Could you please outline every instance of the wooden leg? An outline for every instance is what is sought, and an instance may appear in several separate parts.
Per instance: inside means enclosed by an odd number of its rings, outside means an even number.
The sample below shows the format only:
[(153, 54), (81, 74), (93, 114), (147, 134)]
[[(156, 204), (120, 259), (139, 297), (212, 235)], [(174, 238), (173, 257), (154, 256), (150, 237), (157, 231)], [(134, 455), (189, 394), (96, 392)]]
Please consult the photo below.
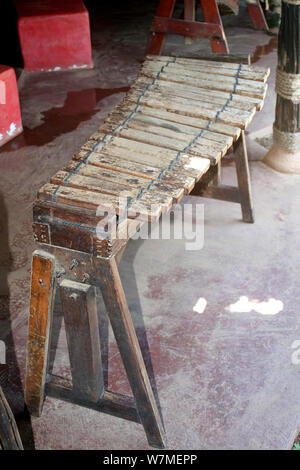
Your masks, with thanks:
[[(160, 33), (152, 31), (150, 34), (150, 38), (146, 54), (160, 55), (162, 51), (166, 37), (166, 33)], [(156, 17), (162, 17), (171, 18), (172, 16), (176, 0), (160, 0), (156, 13)]]
[(254, 28), (263, 30), (267, 31), (269, 30), (268, 25), (266, 21), (264, 13), (259, 1), (257, 0), (257, 2), (253, 4), (253, 1), (249, 2), (247, 0), (247, 5), (248, 11), (252, 21)]
[(212, 181), (213, 185), (218, 186), (220, 184), (221, 180), (221, 160), (216, 166), (216, 172), (214, 176)]
[(207, 193), (210, 188), (215, 188), (219, 185), (220, 181), (220, 174), (221, 164), (219, 161), (219, 163), (210, 167), (209, 169), (195, 185), (195, 186), (191, 192), (190, 195), (207, 197), (206, 196)]
[(63, 280), (60, 285), (62, 307), (65, 323), (66, 333), (71, 367), (73, 387), (73, 392), (77, 397), (97, 402), (104, 392), (99, 332), (95, 290), (94, 286), (68, 280)]
[(242, 131), (241, 136), (236, 146), (238, 145), (241, 146), (241, 151), (235, 152), (235, 160), (238, 183), (238, 187), (240, 196), (240, 202), (242, 211), (243, 221), (250, 223), (254, 223), (253, 205), (252, 200), (250, 178), (247, 150), (246, 146), (245, 135), (244, 131)]
[(26, 384), (25, 399), (29, 412), (35, 416), (40, 416), (44, 400), (46, 375), (49, 351), (49, 342), (52, 320), (54, 295), (55, 289), (55, 258), (46, 252), (40, 251), (35, 251), (33, 255), (32, 268), (31, 294), (29, 324), (27, 365)]
[(109, 343), (109, 321), (105, 307), (102, 295), (99, 288), (97, 286), (96, 291), (97, 306), (98, 314), (99, 334), (100, 338), (101, 358), (102, 362), (103, 378), (104, 388), (107, 389), (108, 387), (108, 375)]
[(241, 206), (243, 221), (249, 223), (254, 223), (254, 215), (251, 191), (250, 177), (246, 144), (244, 131), (242, 131), (240, 138), (234, 145), (235, 161), (238, 183), (238, 187), (220, 184), (220, 164), (210, 168), (203, 178), (198, 182), (193, 190), (190, 194), (207, 198), (211, 198), (240, 204)]
[[(184, 0), (184, 20), (193, 21), (195, 21), (195, 15), (196, 11), (195, 0)], [(193, 44), (194, 40), (194, 38), (190, 36), (185, 36), (184, 41), (186, 45), (190, 45)]]
[(202, 0), (200, 1), (205, 21), (208, 23), (219, 24), (223, 33), (223, 39), (211, 39), (211, 45), (213, 53), (219, 53), (228, 54), (229, 50), (225, 34), (223, 28), (222, 22), (216, 2), (216, 0)]
[(145, 430), (149, 444), (154, 447), (163, 448), (165, 445), (165, 436), (163, 427), (141, 352), (135, 330), (132, 321), (119, 275), (115, 259), (106, 259), (99, 262), (103, 278), (101, 285), (102, 294), (118, 346), (136, 403), (139, 416)]

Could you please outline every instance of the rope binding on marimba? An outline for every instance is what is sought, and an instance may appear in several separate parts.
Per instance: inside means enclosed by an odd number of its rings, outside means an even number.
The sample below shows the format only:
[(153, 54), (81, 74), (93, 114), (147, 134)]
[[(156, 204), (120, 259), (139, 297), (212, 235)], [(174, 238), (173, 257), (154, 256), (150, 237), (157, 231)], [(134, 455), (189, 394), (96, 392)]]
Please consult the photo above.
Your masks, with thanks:
[[(194, 144), (195, 144), (205, 131), (209, 130), (212, 124), (217, 122), (222, 112), (225, 111), (232, 100), (237, 88), (240, 74), (242, 68), (242, 64), (240, 64), (237, 70), (233, 90), (230, 94), (228, 99), (218, 112), (217, 110), (214, 118), (209, 120), (207, 124), (192, 140), (183, 150), (178, 151), (174, 158), (166, 168), (162, 169), (158, 176), (154, 179), (145, 187), (140, 189), (140, 190), (135, 198), (128, 198), (125, 208), (125, 215), (128, 208), (142, 197), (144, 193), (150, 190), (152, 186), (161, 181), (167, 171), (171, 171), (173, 167), (180, 159), (181, 155), (189, 151)], [(101, 140), (95, 144), (95, 145), (87, 155), (65, 179), (62, 185), (57, 186), (52, 196), (52, 201), (56, 203), (56, 194), (61, 186), (67, 186), (70, 178), (79, 171), (82, 166), (87, 164), (90, 157), (99, 147), (112, 141), (115, 133), (126, 125), (135, 115), (138, 111), (141, 105), (141, 100), (148, 91), (151, 86), (155, 85), (160, 76), (168, 66), (171, 63), (175, 63), (177, 59), (177, 55), (173, 60), (168, 60), (166, 64), (163, 65), (153, 80), (153, 81), (148, 84), (138, 98), (134, 110), (128, 115), (124, 121), (113, 129), (110, 134), (105, 134)]]

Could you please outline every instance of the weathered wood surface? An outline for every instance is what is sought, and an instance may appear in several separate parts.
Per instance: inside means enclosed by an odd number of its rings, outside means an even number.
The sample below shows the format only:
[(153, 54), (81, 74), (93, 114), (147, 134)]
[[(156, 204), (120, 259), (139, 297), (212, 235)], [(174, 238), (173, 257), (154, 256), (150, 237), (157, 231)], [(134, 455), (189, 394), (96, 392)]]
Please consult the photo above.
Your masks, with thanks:
[[(35, 251), (33, 259), (30, 321), (29, 324), (26, 402), (32, 415), (40, 415), (44, 394), (71, 402), (94, 410), (139, 423), (143, 425), (150, 445), (161, 448), (165, 447), (165, 433), (146, 369), (124, 294), (115, 259), (101, 260), (85, 254), (49, 246), (49, 253)], [(106, 390), (104, 386), (98, 319), (96, 309), (95, 284), (101, 289), (104, 301), (124, 364), (133, 393), (133, 398)], [(48, 366), (48, 352), (51, 317), (53, 301), (53, 285), (54, 269), (60, 288), (72, 374), (72, 381), (50, 374)], [(0, 441), (2, 448), (14, 448), (7, 445), (12, 438), (11, 431), (18, 431), (12, 427), (9, 432), (0, 426)], [(0, 393), (0, 425), (3, 422)], [(91, 284), (85, 283), (84, 279), (91, 281)]]
[(0, 385), (0, 450), (23, 450), (23, 446), (15, 420), (14, 416), (10, 408), (3, 391)]
[[(161, 108), (153, 108), (149, 106), (145, 106), (141, 105), (135, 117), (146, 116), (157, 117), (163, 119), (168, 122), (170, 126), (174, 126), (174, 124), (183, 124), (189, 127), (194, 127), (199, 129), (199, 131), (212, 132), (229, 136), (235, 140), (239, 137), (241, 130), (239, 127), (212, 121), (208, 129), (209, 122), (209, 118), (196, 118), (192, 116), (188, 116), (184, 114), (180, 114), (177, 109), (173, 112)], [(116, 113), (124, 113), (131, 112), (135, 108), (134, 103), (122, 103), (116, 107), (114, 111), (108, 115), (106, 122), (109, 122), (112, 116)]]
[[(108, 175), (108, 171), (111, 173), (120, 175), (120, 181), (125, 178), (129, 178), (138, 185), (142, 182), (140, 187), (144, 187), (146, 180), (146, 185), (148, 185), (150, 181), (158, 177), (160, 170), (152, 166), (148, 166), (134, 162), (127, 161), (125, 162), (109, 155), (107, 157), (105, 154), (95, 153), (95, 155), (90, 157), (87, 165), (82, 168), (87, 168), (88, 170), (94, 166), (102, 169), (104, 173)], [(194, 186), (195, 178), (186, 174), (183, 169), (182, 173), (178, 174), (178, 172), (170, 171), (166, 171), (161, 181), (168, 183), (173, 186), (175, 185), (183, 187), (187, 193)], [(90, 153), (87, 149), (73, 156), (75, 160), (85, 159)], [(79, 172), (84, 171), (84, 169), (80, 169)]]
[[(89, 231), (94, 229), (97, 221), (88, 218), (91, 212), (115, 214), (120, 217), (138, 218), (142, 221), (155, 221), (185, 194), (189, 193), (207, 171), (211, 165), (218, 165), (221, 159), (250, 123), (256, 111), (262, 107), (267, 88), (266, 81), (270, 71), (252, 66), (183, 58), (161, 57), (149, 55), (143, 65), (137, 79), (123, 100), (107, 117), (103, 126), (95, 132), (74, 156), (72, 161), (56, 174), (38, 193), (38, 203), (59, 210), (57, 218), (63, 217), (63, 208), (68, 210), (68, 222), (76, 222), (76, 214), (82, 210), (86, 218), (77, 219), (80, 224), (90, 220)], [(63, 238), (53, 227), (54, 216), (51, 212), (48, 227), (39, 223), (34, 226), (37, 239), (43, 237), (46, 244)], [(84, 243), (88, 247), (90, 239), (89, 234)], [(44, 214), (42, 223), (48, 222)], [(128, 201), (121, 205), (120, 199)]]
[(203, 197), (212, 198), (225, 201), (237, 203), (241, 205), (242, 217), (244, 222), (250, 223), (254, 223), (254, 215), (251, 190), (250, 178), (247, 151), (244, 132), (242, 132), (239, 141), (234, 144), (236, 169), (238, 186), (236, 187), (220, 184), (220, 165), (211, 168), (194, 188), (191, 194)]
[(44, 392), (48, 359), (49, 339), (52, 321), (52, 316), (55, 286), (54, 279), (55, 259), (52, 255), (45, 252), (36, 251), (33, 255), (32, 266), (31, 296), (29, 322), (28, 347), (26, 383), (25, 400), (28, 408), (31, 414), (35, 416), (40, 416), (42, 409), (44, 398)]
[(243, 221), (249, 223), (254, 223), (254, 214), (252, 198), (252, 194), (250, 180), (250, 176), (246, 144), (245, 135), (243, 131), (239, 142), (235, 145), (238, 146), (239, 144), (242, 148), (240, 152), (235, 152), (236, 157), (235, 160), (237, 176), (240, 199)]
[[(218, 105), (222, 104), (231, 97), (229, 92), (225, 92), (205, 89), (190, 85), (180, 83), (172, 84), (166, 81), (161, 81), (161, 82), (150, 87), (150, 90), (154, 93), (158, 93), (164, 97), (171, 97), (175, 96), (187, 99), (191, 101), (192, 100), (200, 101), (202, 106), (208, 103)], [(242, 109), (251, 111), (255, 107), (258, 109), (261, 104), (260, 100), (253, 98), (234, 94), (228, 107)], [(152, 80), (146, 77), (141, 77), (131, 89), (133, 90), (141, 92)]]
[[(238, 69), (241, 62), (236, 63), (230, 62), (219, 62), (213, 55), (213, 60), (207, 60), (199, 58), (191, 59), (190, 58), (178, 57), (175, 63), (169, 64), (168, 69), (170, 66), (174, 70), (181, 70), (184, 66), (186, 71), (197, 71), (206, 73), (214, 73), (218, 76), (225, 76), (234, 77)], [(245, 79), (250, 80), (266, 82), (269, 75), (265, 68), (243, 64), (241, 68), (240, 75), (241, 79)], [(167, 56), (159, 56), (147, 55), (145, 59), (153, 64), (165, 63), (171, 58)]]
[[(181, 53), (181, 58), (202, 60), (227, 63), (225, 62), (240, 64), (251, 65), (251, 54), (225, 54), (217, 53), (219, 54), (209, 53), (204, 54), (197, 52), (185, 51), (183, 56)], [(171, 52), (171, 56), (173, 57), (177, 56), (176, 52)]]
[(99, 399), (103, 394), (104, 390), (100, 345), (99, 336), (98, 317), (96, 303), (95, 288), (90, 285), (64, 279), (60, 284), (61, 298), (70, 360), (72, 377), (73, 393), (77, 397), (86, 399), (97, 403)]
[[(213, 90), (229, 92), (229, 93), (233, 92), (236, 81), (235, 77), (224, 76), (218, 76), (214, 75), (214, 79), (209, 76), (214, 74), (196, 72), (194, 73), (188, 71), (182, 66), (182, 71), (178, 68), (173, 73), (171, 63), (161, 74), (160, 78), (169, 82), (180, 83), (201, 88)], [(235, 92), (240, 95), (252, 97), (260, 99), (264, 99), (267, 89), (266, 85), (260, 82), (256, 83), (249, 79), (239, 79)], [(147, 63), (142, 70), (142, 74), (146, 76), (154, 79), (161, 68), (160, 63), (154, 67)]]

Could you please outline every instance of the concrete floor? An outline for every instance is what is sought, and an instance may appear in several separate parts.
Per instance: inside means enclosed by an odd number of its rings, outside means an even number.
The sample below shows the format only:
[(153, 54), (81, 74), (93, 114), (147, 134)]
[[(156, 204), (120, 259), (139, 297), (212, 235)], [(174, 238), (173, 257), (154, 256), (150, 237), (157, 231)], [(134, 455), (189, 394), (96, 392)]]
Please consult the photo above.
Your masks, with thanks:
[[(265, 150), (253, 141), (256, 136), (266, 134), (273, 122), (275, 105), (274, 74), (276, 63), (276, 38), (252, 29), (246, 10), (242, 9), (240, 16), (223, 18), (231, 53), (252, 54), (258, 65), (271, 67), (270, 88), (264, 109), (255, 118), (248, 132), (256, 221), (254, 225), (242, 224), (239, 205), (189, 197), (183, 201), (205, 206), (205, 244), (200, 251), (186, 251), (184, 240), (136, 240), (128, 243), (120, 269), (145, 359), (163, 416), (170, 449), (286, 449), (291, 447), (300, 421), (300, 366), (292, 363), (293, 343), (300, 340), (299, 297), (300, 234), (299, 191), (300, 177), (276, 173), (258, 160)], [(37, 189), (70, 159), (74, 151), (100, 126), (108, 112), (119, 102), (137, 74), (144, 54), (150, 27), (157, 1), (114, 2), (114, 7), (95, 2), (91, 17), (95, 69), (61, 73), (23, 75), (20, 91), (24, 132), (0, 150), (0, 238), (0, 339), (6, 343), (6, 358), (10, 371), (5, 391), (18, 420), (25, 447), (40, 449), (148, 449), (142, 426), (52, 399), (46, 398), (42, 418), (32, 420), (22, 414), (30, 276), (31, 253), (34, 248), (31, 225), (32, 205)], [(127, 393), (129, 389), (114, 340), (110, 335), (109, 384), (116, 392)], [(54, 371), (60, 375), (69, 375), (68, 357), (63, 327), (57, 345), (53, 344)], [(191, 51), (210, 51), (208, 40), (196, 40), (192, 46), (184, 46), (182, 38), (169, 36), (164, 53)], [(224, 168), (224, 181), (235, 183), (233, 165), (229, 163)], [(202, 315), (192, 310), (200, 297), (208, 303)], [(60, 324), (58, 304), (55, 314), (56, 326)], [(249, 298), (246, 303), (237, 303), (242, 296)]]

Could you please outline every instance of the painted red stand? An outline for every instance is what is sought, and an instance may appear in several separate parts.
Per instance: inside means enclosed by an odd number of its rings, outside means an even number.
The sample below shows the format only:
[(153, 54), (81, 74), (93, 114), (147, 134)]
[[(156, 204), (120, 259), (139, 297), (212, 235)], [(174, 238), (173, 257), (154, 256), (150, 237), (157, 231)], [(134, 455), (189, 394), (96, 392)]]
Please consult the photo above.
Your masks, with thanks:
[(20, 108), (17, 84), (14, 69), (8, 66), (0, 65), (0, 146), (12, 139), (23, 131)]
[[(212, 51), (216, 53), (228, 53), (229, 51), (225, 34), (217, 5), (215, 0), (200, 0), (205, 22), (200, 22), (187, 19), (173, 19), (172, 16), (176, 0), (160, 0), (154, 20), (151, 27), (151, 34), (147, 54), (159, 55), (162, 51), (167, 33), (177, 34), (186, 36), (207, 38), (211, 38), (211, 43)], [(185, 0), (185, 18), (191, 17), (190, 10), (195, 7), (193, 0)]]
[(263, 10), (261, 6), (259, 1), (251, 0), (246, 1), (249, 14), (251, 18), (253, 25), (256, 29), (259, 29), (268, 31), (268, 27)]
[[(196, 37), (209, 38), (211, 41), (211, 48), (214, 53), (218, 53), (229, 54), (228, 46), (217, 4), (217, 0), (200, 0), (200, 2), (205, 22), (195, 21), (195, 16), (196, 0), (184, 0), (184, 11), (183, 18), (179, 19), (172, 18), (176, 0), (160, 0), (154, 20), (151, 27), (151, 32), (150, 39), (146, 54), (152, 54), (157, 55), (161, 54), (167, 33), (183, 35), (186, 37)], [(260, 29), (269, 30), (262, 9), (258, 0), (247, 0), (247, 5), (254, 27)], [(236, 2), (232, 2), (232, 6), (236, 8)], [(231, 5), (231, 1), (226, 3)]]
[(14, 0), (18, 16), (18, 29), (22, 53), (24, 61), (24, 67), (26, 71), (53, 71), (84, 68), (89, 68), (93, 67), (92, 58), (90, 32), (89, 15), (87, 10), (81, 0), (33, 0), (29, 1), (19, 0)]

